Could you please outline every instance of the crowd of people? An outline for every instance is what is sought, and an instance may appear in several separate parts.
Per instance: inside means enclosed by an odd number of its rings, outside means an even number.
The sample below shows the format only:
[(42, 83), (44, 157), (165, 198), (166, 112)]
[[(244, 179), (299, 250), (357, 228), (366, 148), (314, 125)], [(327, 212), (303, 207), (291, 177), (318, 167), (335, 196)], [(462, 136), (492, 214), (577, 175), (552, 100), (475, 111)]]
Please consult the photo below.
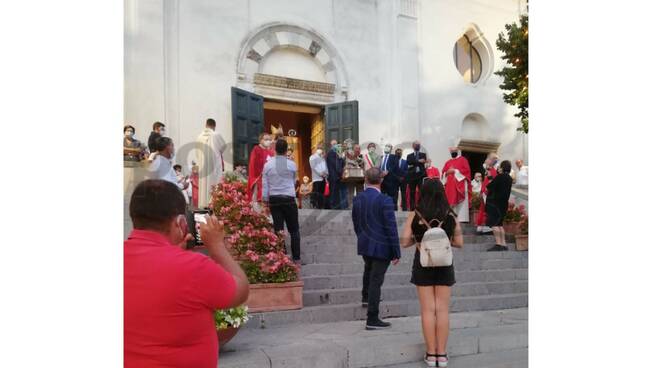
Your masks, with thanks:
[[(274, 231), (282, 231), (286, 225), (290, 238), (292, 260), (300, 265), (301, 244), (298, 211), (299, 206), (321, 209), (352, 209), (353, 226), (357, 237), (357, 253), (364, 260), (362, 302), (367, 311), (366, 330), (388, 329), (391, 324), (378, 318), (382, 285), (390, 265), (396, 266), (401, 258), (401, 248), (416, 246), (410, 280), (416, 286), (421, 310), (422, 331), (426, 345), (425, 362), (430, 366), (446, 367), (451, 286), (456, 283), (453, 262), (438, 266), (427, 264), (437, 238), (429, 240), (425, 233), (440, 231), (447, 240), (445, 248), (463, 247), (461, 222), (467, 222), (471, 195), (479, 197), (478, 229), (481, 233), (492, 232), (496, 242), (488, 251), (507, 250), (503, 225), (513, 184), (527, 186), (528, 170), (521, 160), (516, 160), (517, 172), (512, 171), (511, 161), (500, 161), (496, 153), (489, 154), (483, 165), (483, 172), (476, 171), (473, 179), (469, 163), (457, 147), (449, 147), (449, 158), (441, 169), (434, 167), (418, 141), (413, 142), (412, 151), (404, 159), (401, 149), (386, 143), (382, 154), (376, 153), (376, 143), (368, 143), (366, 153), (361, 152), (360, 145), (350, 140), (330, 142), (330, 149), (326, 154), (322, 144), (317, 145), (309, 158), (311, 178), (304, 176), (301, 184), (297, 181), (298, 169), (287, 141), (280, 135), (263, 133), (249, 155), (249, 167), (235, 166), (234, 173), (245, 178), (254, 205), (272, 216)], [(165, 135), (165, 124), (155, 122), (146, 147), (134, 137), (135, 129), (131, 125), (124, 126), (126, 160), (149, 160), (149, 179), (140, 183), (131, 195), (130, 214), (134, 229), (125, 242), (125, 358), (128, 366), (138, 367), (157, 363), (167, 357), (167, 364), (193, 366), (215, 366), (217, 359), (217, 343), (212, 316), (212, 310), (239, 305), (247, 300), (247, 277), (227, 252), (224, 243), (223, 225), (213, 216), (205, 216), (206, 223), (200, 225), (200, 233), (210, 257), (185, 250), (190, 237), (185, 209), (203, 207), (208, 203), (211, 187), (222, 180), (224, 140), (215, 131), (215, 120), (208, 119), (198, 141), (201, 153), (192, 164), (190, 175), (184, 175), (182, 166), (175, 163), (174, 141)], [(395, 213), (399, 208), (410, 211), (399, 235)], [(191, 339), (182, 342), (182, 329)], [(152, 309), (157, 304), (158, 314)]]

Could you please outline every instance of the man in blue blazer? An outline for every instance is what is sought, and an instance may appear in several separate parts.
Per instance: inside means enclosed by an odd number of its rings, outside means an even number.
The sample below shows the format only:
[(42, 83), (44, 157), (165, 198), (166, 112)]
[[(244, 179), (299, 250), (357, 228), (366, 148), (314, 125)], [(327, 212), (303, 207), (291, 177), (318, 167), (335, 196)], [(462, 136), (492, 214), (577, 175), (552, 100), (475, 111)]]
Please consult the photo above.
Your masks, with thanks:
[(395, 152), (399, 165), (397, 173), (398, 183), (399, 188), (401, 197), (401, 208), (403, 211), (407, 211), (407, 205), (406, 190), (407, 186), (406, 177), (408, 169), (407, 159), (402, 157), (402, 148), (397, 148)]
[(357, 195), (354, 199), (352, 213), (353, 224), (357, 239), (358, 255), (362, 256), (365, 262), (363, 277), (362, 304), (368, 306), (366, 328), (368, 330), (388, 328), (392, 325), (379, 319), (379, 308), (381, 289), (387, 269), (390, 263), (396, 266), (400, 257), (400, 247), (396, 220), (394, 210), (395, 206), (390, 197), (381, 193), (380, 185), (382, 180), (381, 171), (378, 167), (372, 167), (365, 172), (365, 190)]
[(329, 204), (330, 202), (330, 209), (341, 209), (340, 196), (341, 182), (344, 166), (344, 160), (341, 156), (341, 148), (336, 139), (330, 141), (330, 148), (326, 156), (326, 163), (328, 170), (328, 178), (330, 193)]
[(399, 160), (392, 152), (392, 145), (388, 143), (384, 148), (384, 153), (380, 160), (380, 169), (384, 176), (382, 184), (382, 192), (390, 197), (392, 200), (396, 212), (399, 188), (398, 172), (399, 168)]

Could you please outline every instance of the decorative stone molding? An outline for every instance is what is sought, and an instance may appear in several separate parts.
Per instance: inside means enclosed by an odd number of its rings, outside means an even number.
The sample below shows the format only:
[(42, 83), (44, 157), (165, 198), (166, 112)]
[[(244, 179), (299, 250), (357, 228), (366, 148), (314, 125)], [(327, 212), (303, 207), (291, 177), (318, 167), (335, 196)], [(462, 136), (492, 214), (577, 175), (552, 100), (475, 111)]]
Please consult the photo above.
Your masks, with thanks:
[(492, 152), (497, 152), (501, 143), (497, 142), (487, 141), (481, 141), (475, 140), (461, 139), (458, 145), (458, 149), (466, 151), (479, 152), (487, 153)]
[(259, 63), (262, 61), (263, 57), (257, 52), (253, 49), (251, 49), (248, 53), (247, 58), (257, 63)]
[[(247, 35), (243, 41), (238, 57), (236, 67), (238, 85), (244, 87), (254, 84), (254, 91), (274, 88), (283, 90), (272, 91), (278, 95), (284, 93), (297, 95), (304, 91), (313, 95), (308, 96), (315, 101), (324, 102), (339, 100), (344, 100), (349, 87), (347, 70), (339, 53), (328, 39), (309, 27), (285, 23), (276, 22), (263, 25)], [(307, 51), (324, 70), (327, 83), (304, 81), (310, 83), (292, 82), (286, 82), (267, 77), (259, 73), (261, 64), (270, 53), (281, 48), (299, 48)], [(292, 89), (296, 89), (301, 92), (289, 93)], [(328, 94), (333, 94), (332, 98), (328, 100)], [(296, 88), (290, 88), (291, 84)], [(286, 80), (292, 78), (282, 78)]]
[(335, 88), (334, 84), (312, 81), (276, 76), (267, 74), (255, 73), (254, 76), (254, 84), (256, 85), (269, 86), (290, 89), (294, 89), (318, 93), (322, 93), (331, 95), (334, 94)]

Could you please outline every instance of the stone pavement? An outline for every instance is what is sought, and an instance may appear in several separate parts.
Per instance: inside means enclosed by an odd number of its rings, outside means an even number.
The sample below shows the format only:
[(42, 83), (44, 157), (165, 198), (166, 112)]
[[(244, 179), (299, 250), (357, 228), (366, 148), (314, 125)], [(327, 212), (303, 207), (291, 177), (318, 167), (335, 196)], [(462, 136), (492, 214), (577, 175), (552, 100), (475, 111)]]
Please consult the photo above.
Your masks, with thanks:
[[(263, 329), (241, 329), (235, 338), (226, 345), (220, 355), (218, 368), (249, 368), (274, 367), (301, 368), (317, 367), (321, 368), (386, 367), (423, 367), (422, 359), (425, 349), (421, 331), (420, 316), (387, 319), (393, 324), (391, 329), (379, 331), (365, 331), (365, 321), (350, 321), (314, 324), (299, 324)], [(527, 368), (528, 326), (527, 308), (455, 313), (450, 314), (451, 323), (448, 350), (451, 368)]]

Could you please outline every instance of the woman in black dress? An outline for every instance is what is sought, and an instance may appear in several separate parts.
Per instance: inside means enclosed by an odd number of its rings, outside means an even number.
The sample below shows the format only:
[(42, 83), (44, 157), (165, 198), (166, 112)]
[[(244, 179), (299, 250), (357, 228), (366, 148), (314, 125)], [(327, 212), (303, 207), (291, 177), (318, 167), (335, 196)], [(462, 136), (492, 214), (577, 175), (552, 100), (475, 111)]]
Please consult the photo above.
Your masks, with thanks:
[[(427, 350), (426, 355), (424, 359), (428, 366), (439, 367), (446, 367), (448, 363), (446, 352), (446, 347), (449, 330), (449, 310), (451, 291), (451, 287), (455, 282), (454, 269), (453, 265), (442, 267), (422, 267), (420, 263), (420, 254), (417, 246), (413, 264), (411, 282), (416, 285), (421, 311), (422, 328)], [(427, 228), (424, 223), (419, 217), (420, 215), (428, 222), (436, 218), (430, 225), (437, 226), (439, 222), (451, 241), (453, 247), (463, 247), (463, 240), (461, 227), (447, 200), (444, 187), (439, 178), (425, 178), (421, 186), (419, 203), (416, 211), (410, 213), (404, 226), (401, 244), (404, 248), (419, 244)]]
[(503, 221), (508, 209), (508, 204), (513, 180), (510, 175), (511, 169), (511, 165), (510, 161), (506, 160), (499, 165), (498, 174), (487, 186), (486, 213), (487, 217), (486, 224), (493, 229), (496, 244), (487, 251), (504, 251), (508, 250), (505, 239), (505, 234), (503, 226)]

